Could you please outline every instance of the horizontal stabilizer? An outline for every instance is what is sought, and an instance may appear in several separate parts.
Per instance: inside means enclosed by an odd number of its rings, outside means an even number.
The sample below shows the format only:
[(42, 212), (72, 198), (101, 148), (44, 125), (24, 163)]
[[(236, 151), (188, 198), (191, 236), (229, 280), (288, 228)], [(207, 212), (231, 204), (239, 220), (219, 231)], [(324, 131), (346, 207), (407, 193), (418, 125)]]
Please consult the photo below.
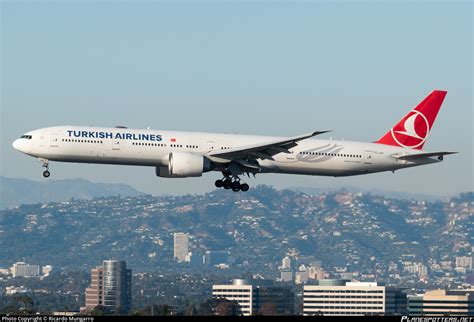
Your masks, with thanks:
[(445, 155), (448, 155), (457, 153), (459, 152), (430, 152), (426, 153), (409, 154), (405, 155), (394, 155), (395, 158), (403, 160), (413, 160), (425, 158), (436, 157), (441, 157)]

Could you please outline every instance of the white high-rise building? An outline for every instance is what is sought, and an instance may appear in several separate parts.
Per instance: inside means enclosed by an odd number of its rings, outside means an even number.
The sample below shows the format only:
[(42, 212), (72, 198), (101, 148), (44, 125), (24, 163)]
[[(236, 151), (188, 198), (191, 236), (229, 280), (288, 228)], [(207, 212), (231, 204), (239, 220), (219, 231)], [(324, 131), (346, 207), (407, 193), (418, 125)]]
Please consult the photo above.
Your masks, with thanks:
[(427, 266), (426, 266), (421, 263), (414, 263), (414, 264), (407, 266), (404, 267), (404, 271), (408, 272), (412, 274), (416, 274), (420, 276), (421, 277), (427, 276), (428, 272), (428, 270)]
[(300, 284), (304, 283), (308, 280), (309, 276), (309, 273), (307, 267), (303, 264), (298, 267), (298, 271), (295, 272), (295, 280), (294, 280), (296, 284)]
[(249, 282), (245, 280), (241, 279), (234, 279), (232, 285), (213, 285), (212, 292), (213, 297), (218, 298), (225, 298), (229, 300), (233, 300), (237, 302), (240, 306), (243, 315), (248, 316), (253, 314), (256, 305), (255, 296), (256, 298), (255, 290), (254, 286)]
[(35, 277), (39, 276), (40, 270), (40, 269), (39, 265), (33, 265), (27, 264), (23, 262), (16, 262), (10, 269), (13, 276), (14, 277)]
[(189, 238), (187, 234), (185, 233), (174, 233), (174, 259), (179, 262), (184, 262), (189, 252)]
[(402, 293), (400, 289), (388, 288), (375, 282), (348, 282), (345, 280), (320, 280), (318, 285), (304, 285), (304, 307), (303, 311), (304, 315), (369, 315), (402, 314), (406, 307), (406, 294)]
[(49, 276), (49, 275), (53, 269), (53, 267), (51, 265), (47, 265), (42, 267), (42, 273), (44, 277)]
[(318, 267), (312, 267), (312, 266), (308, 268), (308, 278), (311, 279), (319, 280), (320, 279), (325, 279), (327, 274), (326, 273), (322, 268)]
[(471, 270), (472, 270), (473, 266), (473, 257), (471, 256), (459, 256), (461, 257), (456, 257), (456, 268), (465, 268)]
[(287, 256), (282, 259), (282, 263), (281, 270), (287, 270), (291, 269), (291, 258), (288, 256)]

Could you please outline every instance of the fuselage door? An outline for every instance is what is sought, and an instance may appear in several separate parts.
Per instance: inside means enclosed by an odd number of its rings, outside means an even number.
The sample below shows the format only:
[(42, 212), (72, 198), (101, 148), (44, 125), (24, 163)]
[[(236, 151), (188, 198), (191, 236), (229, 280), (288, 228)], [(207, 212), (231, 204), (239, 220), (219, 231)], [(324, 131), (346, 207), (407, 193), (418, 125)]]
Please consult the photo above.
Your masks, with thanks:
[(58, 147), (59, 141), (59, 134), (57, 133), (52, 133), (50, 139), (50, 146), (53, 147)]
[(207, 144), (208, 148), (208, 152), (213, 151), (215, 148), (215, 142), (213, 141), (208, 141)]
[(112, 142), (112, 150), (120, 150), (120, 140), (118, 139), (113, 139)]
[(368, 150), (364, 151), (364, 164), (372, 164), (372, 152), (373, 151)]

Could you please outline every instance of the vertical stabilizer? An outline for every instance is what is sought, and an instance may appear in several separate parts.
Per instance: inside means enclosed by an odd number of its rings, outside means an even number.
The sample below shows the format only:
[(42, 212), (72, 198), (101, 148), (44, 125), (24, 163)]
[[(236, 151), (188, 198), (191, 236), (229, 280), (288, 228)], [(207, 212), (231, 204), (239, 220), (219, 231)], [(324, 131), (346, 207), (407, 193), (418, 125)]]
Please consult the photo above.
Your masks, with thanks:
[(414, 149), (422, 149), (436, 118), (440, 108), (447, 93), (446, 91), (434, 90), (420, 103), (404, 117), (390, 130), (375, 143), (397, 146)]

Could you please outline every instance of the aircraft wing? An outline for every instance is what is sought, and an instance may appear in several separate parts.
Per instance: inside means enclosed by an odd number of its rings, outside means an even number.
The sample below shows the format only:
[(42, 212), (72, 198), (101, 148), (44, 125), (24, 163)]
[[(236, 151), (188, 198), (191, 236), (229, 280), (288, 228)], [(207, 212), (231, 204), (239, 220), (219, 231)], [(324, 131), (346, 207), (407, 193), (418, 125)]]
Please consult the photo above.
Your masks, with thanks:
[(311, 137), (325, 133), (330, 131), (317, 131), (293, 137), (281, 139), (255, 144), (237, 147), (231, 149), (211, 151), (207, 156), (214, 158), (218, 158), (228, 160), (241, 159), (245, 159), (249, 158), (254, 159), (266, 159), (273, 160), (273, 156), (279, 153), (290, 153), (289, 149), (297, 146), (297, 142)]
[(443, 157), (444, 155), (448, 155), (457, 153), (459, 152), (430, 152), (426, 153), (422, 153), (403, 155), (395, 155), (393, 156), (397, 159), (410, 161), (411, 160), (415, 160), (424, 158), (435, 157)]

